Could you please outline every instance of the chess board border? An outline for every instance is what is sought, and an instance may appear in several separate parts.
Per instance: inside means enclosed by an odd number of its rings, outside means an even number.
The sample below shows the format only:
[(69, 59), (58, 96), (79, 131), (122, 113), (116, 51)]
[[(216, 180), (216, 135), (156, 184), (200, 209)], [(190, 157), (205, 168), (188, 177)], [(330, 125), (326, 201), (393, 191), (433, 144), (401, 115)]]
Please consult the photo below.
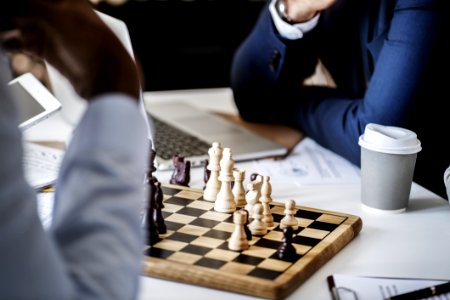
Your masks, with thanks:
[[(143, 261), (144, 275), (158, 278), (217, 289), (271, 299), (282, 299), (288, 296), (316, 271), (328, 261), (357, 235), (362, 230), (362, 221), (358, 216), (332, 211), (323, 210), (301, 206), (296, 206), (297, 209), (302, 209), (318, 213), (331, 214), (336, 216), (345, 217), (345, 221), (318, 243), (318, 244), (274, 280), (270, 280), (236, 274), (199, 266), (191, 267), (187, 264), (149, 256), (144, 256)], [(201, 189), (192, 188), (168, 184), (163, 184), (164, 187), (203, 193)], [(284, 203), (276, 202), (272, 202), (273, 205), (280, 205), (284, 207)]]

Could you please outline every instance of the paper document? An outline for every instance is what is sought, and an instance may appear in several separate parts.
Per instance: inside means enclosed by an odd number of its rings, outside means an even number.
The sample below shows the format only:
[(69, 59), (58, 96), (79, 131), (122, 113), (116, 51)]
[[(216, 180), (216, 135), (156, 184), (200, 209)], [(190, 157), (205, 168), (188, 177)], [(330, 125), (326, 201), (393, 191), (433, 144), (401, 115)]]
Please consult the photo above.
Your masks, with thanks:
[(360, 182), (360, 169), (348, 161), (331, 151), (321, 146), (310, 138), (305, 137), (284, 160), (259, 160), (255, 161), (256, 169), (272, 178), (278, 178), (279, 180), (292, 181), (299, 185), (316, 185), (331, 184), (354, 183)]
[[(330, 291), (334, 300), (383, 300), (387, 298), (436, 285), (447, 282), (449, 280), (436, 280), (424, 279), (402, 278), (370, 277), (358, 276), (339, 274), (335, 274), (328, 277), (328, 283)], [(446, 294), (427, 298), (428, 299), (450, 299), (450, 293)]]
[(50, 227), (52, 219), (52, 215), (54, 200), (54, 192), (41, 192), (37, 194), (37, 202), (38, 214), (42, 223), (44, 228), (47, 229)]
[(43, 187), (53, 184), (57, 179), (59, 168), (63, 158), (64, 151), (62, 150), (29, 142), (25, 142), (24, 145), (24, 150), (23, 161), (25, 177), (28, 183), (37, 190)]

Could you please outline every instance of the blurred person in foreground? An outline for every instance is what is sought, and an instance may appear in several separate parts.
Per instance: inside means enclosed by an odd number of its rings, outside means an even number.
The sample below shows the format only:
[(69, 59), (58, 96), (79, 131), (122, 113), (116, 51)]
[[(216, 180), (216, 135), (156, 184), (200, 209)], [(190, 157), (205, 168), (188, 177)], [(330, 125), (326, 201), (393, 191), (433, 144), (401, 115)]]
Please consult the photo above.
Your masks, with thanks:
[[(360, 166), (360, 150), (358, 139), (368, 123), (404, 127), (416, 132), (423, 148), (417, 159), (414, 181), (443, 197), (447, 197), (441, 175), (450, 164), (450, 155), (441, 142), (446, 138), (439, 133), (447, 132), (448, 124), (448, 76), (444, 73), (449, 70), (449, 0), (274, 0), (268, 2), (254, 28), (235, 54), (231, 75), (231, 83), (237, 108), (245, 120), (256, 122), (268, 122), (285, 124), (298, 129), (325, 147), (332, 150), (356, 165)], [(305, 85), (304, 80), (313, 74), (319, 61), (324, 66), (335, 83), (335, 87)]]
[[(3, 10), (0, 38), (2, 44), (0, 74), (0, 142), (0, 260), (0, 299), (136, 299), (141, 271), (142, 240), (140, 226), (140, 209), (146, 196), (143, 182), (148, 163), (149, 149), (146, 124), (139, 107), (140, 86), (136, 67), (132, 59), (122, 44), (92, 9), (87, 0), (31, 0), (27, 1), (16, 1), (10, 11)], [(21, 50), (46, 60), (68, 78), (78, 93), (88, 101), (88, 108), (76, 128), (66, 151), (56, 186), (55, 200), (51, 227), (46, 231), (39, 220), (35, 191), (25, 182), (22, 165), (22, 137), (18, 125), (17, 113), (13, 97), (7, 87), (10, 76), (4, 49), (11, 51)], [(4, 16), (11, 16), (12, 20), (5, 20)]]

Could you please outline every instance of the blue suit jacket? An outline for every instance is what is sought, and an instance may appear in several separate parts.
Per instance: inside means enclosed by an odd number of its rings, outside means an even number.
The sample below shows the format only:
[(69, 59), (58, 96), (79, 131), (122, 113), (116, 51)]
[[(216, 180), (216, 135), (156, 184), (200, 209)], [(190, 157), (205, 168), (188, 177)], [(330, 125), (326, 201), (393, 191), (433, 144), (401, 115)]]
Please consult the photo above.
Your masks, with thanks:
[[(283, 123), (297, 128), (320, 143), (356, 164), (360, 165), (360, 150), (358, 140), (367, 123), (406, 127), (416, 132), (424, 148), (418, 155), (414, 181), (446, 198), (443, 180), (444, 171), (450, 164), (450, 154), (442, 145), (447, 127), (445, 106), (449, 64), (448, 40), (450, 36), (448, 29), (449, 6), (446, 0), (338, 0), (332, 7), (322, 13), (318, 25), (301, 39), (292, 41), (284, 39), (278, 34), (266, 5), (253, 31), (236, 51), (233, 63), (231, 83), (236, 104), (242, 117), (248, 121)], [(336, 84), (336, 88), (302, 86), (303, 80), (312, 74), (319, 59), (331, 74)], [(444, 76), (437, 75), (438, 70), (444, 70)], [(437, 134), (442, 135), (437, 139), (433, 136)]]

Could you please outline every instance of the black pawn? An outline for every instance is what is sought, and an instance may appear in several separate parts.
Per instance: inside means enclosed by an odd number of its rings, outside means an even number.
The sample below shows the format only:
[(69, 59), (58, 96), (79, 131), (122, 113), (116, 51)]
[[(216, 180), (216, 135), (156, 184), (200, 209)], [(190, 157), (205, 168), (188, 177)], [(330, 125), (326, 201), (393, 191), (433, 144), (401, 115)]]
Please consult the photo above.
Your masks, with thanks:
[(206, 158), (203, 162), (203, 168), (204, 166), (203, 173), (203, 180), (205, 185), (206, 185), (209, 179), (211, 171), (207, 168), (209, 164), (209, 160), (207, 159)]
[(163, 193), (161, 188), (161, 184), (158, 180), (155, 184), (155, 203), (154, 218), (159, 234), (163, 234), (167, 233), (167, 228), (164, 221), (162, 214), (162, 208), (164, 208), (163, 199)]
[(243, 213), (244, 211), (246, 215), (246, 220), (244, 224), (244, 231), (246, 235), (246, 239), (250, 241), (251, 239), (252, 241), (252, 234), (249, 228), (248, 229), (249, 219), (249, 214), (247, 210), (243, 209), (242, 208)]
[(145, 215), (145, 219), (144, 223), (147, 228), (147, 241), (148, 245), (153, 245), (160, 241), (159, 233), (155, 221), (153, 217), (156, 206), (155, 196), (156, 192), (156, 177), (151, 177), (149, 181), (149, 198), (147, 211)]
[(296, 260), (297, 256), (295, 247), (292, 245), (293, 237), (293, 228), (291, 227), (287, 227), (283, 229), (283, 236), (284, 234), (283, 242), (280, 246), (277, 251), (278, 258), (285, 261), (289, 261), (292, 262)]
[[(150, 200), (155, 194), (155, 187), (152, 181), (152, 173), (151, 169), (146, 173), (145, 183), (148, 187), (148, 198), (143, 207), (142, 212), (141, 228), (145, 231), (147, 231), (149, 214)], [(152, 214), (149, 215), (152, 216)]]

